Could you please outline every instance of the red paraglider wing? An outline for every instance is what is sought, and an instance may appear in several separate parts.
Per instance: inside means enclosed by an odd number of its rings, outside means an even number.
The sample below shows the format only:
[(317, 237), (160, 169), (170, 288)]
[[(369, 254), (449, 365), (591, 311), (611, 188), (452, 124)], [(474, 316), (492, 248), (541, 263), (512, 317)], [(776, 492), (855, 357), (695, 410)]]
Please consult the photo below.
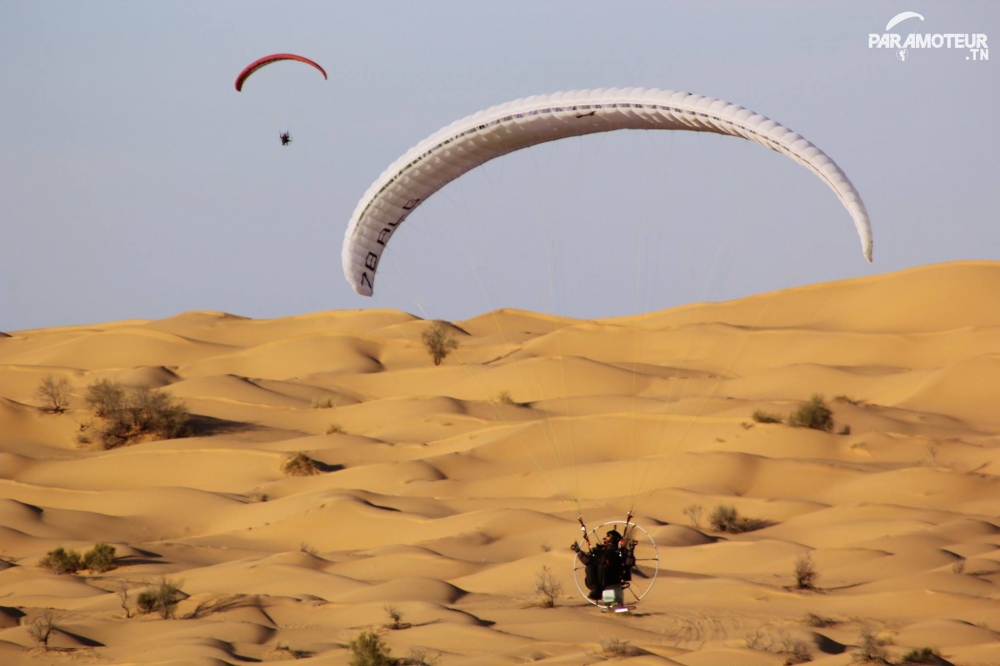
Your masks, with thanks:
[(318, 70), (326, 80), (328, 75), (320, 65), (313, 61), (304, 57), (293, 54), (283, 53), (266, 56), (255, 61), (246, 67), (238, 76), (235, 82), (236, 91), (241, 91), (243, 85), (248, 77), (261, 68), (278, 61), (287, 60), (292, 60), (301, 62), (312, 66)]

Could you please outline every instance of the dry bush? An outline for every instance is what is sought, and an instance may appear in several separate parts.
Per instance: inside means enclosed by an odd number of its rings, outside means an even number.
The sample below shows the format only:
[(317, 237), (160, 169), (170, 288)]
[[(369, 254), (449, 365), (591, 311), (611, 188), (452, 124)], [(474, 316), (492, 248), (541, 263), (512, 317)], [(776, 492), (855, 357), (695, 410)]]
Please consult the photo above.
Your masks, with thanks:
[(289, 476), (307, 476), (319, 474), (319, 470), (314, 460), (302, 452), (297, 452), (284, 457), (281, 467), (282, 473)]
[(420, 647), (414, 647), (409, 650), (408, 656), (400, 663), (410, 666), (435, 666), (439, 663), (441, 654), (435, 651)]
[(101, 380), (89, 386), (86, 399), (100, 422), (94, 427), (105, 449), (114, 448), (147, 438), (170, 439), (189, 435), (189, 414), (183, 404), (174, 402), (168, 393), (143, 386), (127, 387), (109, 380)]
[(28, 627), (27, 631), (30, 637), (41, 647), (46, 650), (48, 649), (48, 642), (52, 632), (56, 629), (51, 611), (46, 608), (40, 615), (36, 617)]
[(377, 631), (369, 629), (362, 632), (350, 641), (348, 648), (351, 654), (349, 666), (396, 666), (397, 660), (391, 656), (391, 651)]
[(126, 618), (131, 618), (131, 612), (129, 606), (129, 593), (130, 589), (129, 584), (125, 581), (119, 581), (115, 588), (115, 592), (119, 598), (121, 607), (125, 612)]
[(851, 430), (850, 426), (845, 424), (838, 432), (838, 434), (843, 435), (849, 435), (851, 434)]
[(435, 365), (439, 365), (451, 352), (458, 348), (459, 343), (455, 338), (450, 335), (447, 324), (442, 321), (434, 321), (429, 328), (422, 333), (422, 341), (433, 360)]
[(942, 655), (936, 648), (927, 647), (915, 648), (904, 654), (899, 663), (904, 664), (935, 665), (944, 663)]
[(861, 643), (856, 651), (852, 653), (852, 661), (858, 663), (890, 664), (887, 650), (883, 647), (888, 643), (884, 638), (877, 636), (870, 627), (864, 627), (861, 632)]
[(809, 401), (802, 403), (799, 408), (789, 416), (788, 423), (794, 427), (802, 427), (829, 432), (833, 430), (834, 424), (832, 417), (832, 412), (826, 405), (821, 395), (815, 393)]
[(318, 550), (306, 542), (301, 542), (299, 547), (299, 551), (305, 554), (312, 556), (318, 556)]
[(953, 573), (960, 574), (964, 573), (966, 561), (965, 558), (959, 558), (952, 564), (951, 569)]
[(331, 423), (328, 427), (326, 431), (326, 435), (333, 434), (348, 434), (342, 425), (338, 423)]
[(630, 645), (629, 641), (616, 638), (605, 638), (603, 637), (598, 640), (601, 647), (600, 656), (607, 659), (615, 659), (631, 657), (638, 654), (638, 650)]
[(312, 653), (308, 651), (298, 650), (292, 649), (287, 642), (279, 642), (267, 657), (277, 660), (300, 659), (311, 657)]
[(819, 628), (824, 628), (836, 625), (838, 622), (832, 619), (824, 617), (816, 613), (808, 612), (803, 620), (804, 623), (812, 627)]
[(535, 591), (540, 599), (540, 606), (546, 608), (551, 608), (555, 606), (555, 601), (562, 592), (562, 586), (552, 575), (550, 570), (547, 566), (543, 566), (541, 570), (535, 575)]
[(391, 605), (384, 606), (384, 611), (390, 622), (383, 625), (384, 628), (391, 630), (400, 630), (410, 628), (411, 624), (407, 622), (402, 622), (403, 613), (399, 609)]
[(145, 590), (137, 596), (137, 606), (140, 612), (144, 614), (158, 612), (163, 619), (169, 619), (173, 617), (177, 606), (186, 596), (180, 588), (163, 578), (156, 585)]
[(334, 407), (334, 403), (333, 399), (328, 397), (324, 399), (313, 398), (311, 402), (311, 407), (314, 409), (328, 409)]
[(47, 375), (42, 380), (36, 390), (35, 395), (43, 404), (43, 409), (48, 412), (55, 413), (63, 413), (69, 405), (71, 386), (69, 381), (65, 378), (61, 377), (57, 380), (51, 375)]
[(811, 553), (805, 553), (796, 559), (794, 567), (794, 573), (796, 581), (796, 587), (799, 589), (815, 589), (815, 582), (818, 578), (819, 574), (811, 557)]
[(800, 639), (791, 638), (784, 631), (779, 631), (776, 635), (762, 627), (758, 627), (752, 632), (748, 633), (745, 639), (745, 644), (748, 649), (773, 653), (787, 656), (784, 662), (785, 666), (812, 661), (812, 651), (808, 643)]
[(683, 511), (684, 515), (688, 518), (692, 526), (700, 529), (700, 521), (703, 509), (703, 507), (699, 504), (693, 504), (684, 508)]
[(513, 399), (509, 391), (505, 390), (502, 390), (494, 397), (493, 402), (498, 404), (523, 408), (528, 407), (530, 403), (524, 402), (518, 402)]
[(737, 534), (756, 530), (767, 526), (768, 522), (758, 519), (740, 516), (735, 508), (730, 505), (717, 505), (708, 517), (709, 523), (715, 531), (733, 534)]
[(833, 400), (838, 403), (845, 403), (857, 406), (863, 405), (867, 401), (864, 399), (855, 399), (843, 394), (838, 394), (840, 395), (835, 396)]
[(758, 409), (753, 412), (752, 417), (755, 422), (760, 423), (783, 423), (783, 419), (780, 415), (763, 411), (763, 410)]
[(39, 565), (61, 574), (74, 573), (83, 568), (83, 561), (79, 553), (73, 550), (67, 550), (61, 547), (50, 551), (39, 561)]

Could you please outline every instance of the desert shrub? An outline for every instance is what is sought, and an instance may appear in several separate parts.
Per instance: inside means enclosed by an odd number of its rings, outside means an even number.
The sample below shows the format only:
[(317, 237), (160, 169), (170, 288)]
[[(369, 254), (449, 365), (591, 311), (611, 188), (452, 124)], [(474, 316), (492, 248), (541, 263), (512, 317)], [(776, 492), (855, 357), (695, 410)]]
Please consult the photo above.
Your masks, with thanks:
[(828, 432), (832, 431), (834, 424), (832, 417), (832, 412), (826, 405), (821, 395), (815, 393), (810, 400), (801, 404), (799, 408), (790, 415), (788, 422), (792, 427), (804, 427)]
[(124, 408), (125, 400), (125, 390), (121, 384), (107, 379), (101, 379), (89, 386), (85, 398), (97, 417), (107, 419), (109, 415), (119, 411)]
[(281, 470), (285, 475), (292, 476), (306, 476), (318, 474), (319, 470), (314, 460), (302, 452), (297, 452), (284, 458), (281, 466)]
[(396, 661), (391, 655), (391, 651), (377, 631), (369, 629), (362, 632), (349, 642), (348, 648), (351, 654), (349, 666), (396, 666)]
[(703, 507), (699, 504), (693, 504), (684, 508), (683, 511), (684, 515), (687, 516), (693, 527), (700, 528), (700, 521), (703, 509)]
[(334, 407), (334, 402), (332, 398), (328, 398), (324, 399), (313, 398), (311, 403), (311, 407), (315, 409), (328, 409)]
[(46, 609), (40, 615), (36, 617), (28, 627), (27, 631), (30, 637), (41, 647), (46, 650), (48, 649), (48, 642), (51, 634), (56, 628), (51, 611)]
[(639, 652), (631, 645), (629, 641), (616, 638), (605, 638), (603, 637), (598, 640), (601, 647), (600, 656), (609, 659), (614, 659), (630, 657), (635, 655)]
[(130, 597), (129, 593), (131, 589), (127, 581), (119, 580), (115, 588), (115, 593), (119, 598), (121, 607), (124, 611), (127, 618), (131, 618), (131, 611), (129, 605)]
[(953, 573), (960, 574), (964, 573), (966, 562), (965, 558), (960, 558), (953, 562), (951, 569)]
[(291, 648), (287, 642), (279, 642), (267, 657), (279, 660), (298, 659), (307, 658), (313, 655), (311, 652), (302, 650), (296, 650)]
[(70, 397), (71, 387), (69, 382), (66, 378), (62, 377), (57, 380), (51, 375), (47, 375), (42, 380), (36, 390), (35, 395), (43, 404), (43, 410), (54, 413), (63, 413), (68, 406)]
[(562, 586), (552, 575), (548, 566), (543, 566), (541, 570), (535, 575), (535, 591), (540, 600), (539, 606), (546, 608), (551, 608), (555, 606), (555, 601), (562, 592)]
[(794, 567), (794, 573), (796, 581), (796, 587), (799, 589), (815, 589), (814, 583), (818, 579), (819, 574), (809, 553), (805, 553), (796, 559)]
[(763, 411), (759, 409), (753, 412), (752, 417), (755, 422), (760, 423), (782, 423), (783, 419), (780, 415)]
[(527, 402), (518, 402), (513, 399), (509, 391), (505, 390), (502, 390), (494, 397), (493, 402), (498, 404), (523, 408), (527, 407), (531, 404)]
[(299, 547), (299, 551), (305, 554), (312, 556), (318, 556), (318, 550), (307, 542), (301, 542)]
[(861, 643), (856, 651), (852, 655), (852, 661), (859, 663), (890, 664), (888, 654), (885, 648), (887, 641), (880, 637), (869, 627), (864, 627), (861, 633)]
[(102, 573), (115, 568), (114, 562), (116, 550), (113, 546), (103, 542), (97, 544), (89, 551), (84, 554), (83, 559), (83, 568), (93, 571)]
[(845, 403), (850, 404), (855, 406), (859, 406), (865, 403), (867, 401), (864, 399), (855, 399), (849, 396), (842, 394), (838, 394), (840, 395), (835, 396), (833, 400), (838, 403)]
[(939, 664), (944, 660), (937, 649), (929, 647), (915, 648), (904, 654), (899, 663), (902, 664), (915, 664), (932, 665)]
[(838, 623), (830, 618), (825, 617), (813, 612), (808, 612), (802, 621), (810, 626), (817, 628), (824, 628), (833, 626)]
[(344, 428), (341, 424), (337, 423), (331, 423), (326, 430), (326, 434), (348, 434)]
[(435, 666), (439, 663), (440, 657), (440, 653), (420, 647), (414, 647), (409, 650), (408, 657), (400, 663), (410, 666)]
[(74, 573), (80, 570), (83, 566), (82, 558), (78, 552), (60, 547), (48, 552), (45, 557), (40, 560), (39, 565), (61, 574), (70, 573)]
[(168, 439), (187, 436), (189, 415), (183, 404), (175, 403), (168, 393), (143, 386), (133, 387), (124, 387), (120, 384), (109, 380), (101, 380), (89, 386), (86, 398), (100, 421), (95, 428), (104, 448), (113, 448), (131, 443), (145, 437)]
[(765, 627), (759, 627), (752, 632), (748, 633), (745, 639), (745, 644), (748, 649), (773, 653), (787, 656), (783, 664), (788, 665), (804, 663), (812, 660), (812, 652), (808, 644), (803, 640), (790, 637), (782, 631), (775, 633)]
[(409, 628), (412, 624), (402, 621), (403, 614), (397, 607), (390, 605), (386, 605), (383, 610), (390, 621), (382, 626), (391, 630), (400, 630)]
[(450, 335), (446, 322), (440, 321), (434, 321), (422, 334), (422, 341), (433, 360), (435, 365), (439, 365), (451, 352), (458, 348), (458, 341)]
[(738, 519), (738, 511), (732, 506), (717, 505), (713, 510), (709, 517), (709, 523), (715, 531), (722, 532), (727, 532), (736, 531), (734, 529)]
[(154, 586), (145, 590), (138, 595), (136, 602), (139, 611), (145, 614), (156, 612), (160, 614), (163, 619), (168, 619), (173, 617), (177, 605), (186, 595), (176, 586), (164, 578)]
[(716, 531), (733, 534), (743, 533), (760, 529), (768, 525), (766, 521), (739, 515), (735, 507), (728, 505), (718, 505), (713, 509), (708, 518), (710, 526)]
[(838, 434), (843, 435), (847, 435), (851, 434), (851, 429), (849, 425), (845, 424), (838, 432)]

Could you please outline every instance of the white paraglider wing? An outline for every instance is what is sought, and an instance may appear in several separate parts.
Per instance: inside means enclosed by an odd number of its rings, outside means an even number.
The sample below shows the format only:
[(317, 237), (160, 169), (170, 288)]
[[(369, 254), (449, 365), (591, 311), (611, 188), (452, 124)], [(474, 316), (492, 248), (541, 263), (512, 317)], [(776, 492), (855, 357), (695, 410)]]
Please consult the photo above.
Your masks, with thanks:
[(360, 200), (347, 228), (342, 254), (345, 276), (356, 292), (370, 297), (381, 254), (397, 228), (418, 205), (457, 177), (495, 158), (532, 145), (575, 136), (626, 129), (703, 131), (744, 138), (790, 157), (820, 178), (832, 189), (853, 218), (866, 260), (871, 261), (872, 235), (867, 212), (859, 194), (842, 170), (824, 153), (801, 136), (770, 119), (728, 102), (688, 93), (653, 89), (600, 89), (556, 93), (513, 101), (473, 114), (446, 127), (416, 145), (385, 170)]

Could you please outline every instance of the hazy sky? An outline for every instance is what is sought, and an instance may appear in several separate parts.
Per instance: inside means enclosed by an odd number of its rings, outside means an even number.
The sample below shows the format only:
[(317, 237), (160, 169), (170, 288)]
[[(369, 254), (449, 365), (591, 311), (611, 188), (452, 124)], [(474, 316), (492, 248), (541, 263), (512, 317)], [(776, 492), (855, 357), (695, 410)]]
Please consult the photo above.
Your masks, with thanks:
[[(260, 319), (334, 309), (393, 307), (429, 317), (459, 319), (507, 306), (581, 317), (611, 316), (960, 259), (999, 259), (1000, 51), (989, 61), (966, 60), (966, 49), (910, 49), (904, 62), (893, 49), (868, 49), (868, 33), (882, 33), (890, 17), (907, 10), (921, 13), (891, 32), (985, 33), (991, 46), (1000, 40), (1000, 2), (671, 2), (651, 1), (359, 2), (154, 2), (0, 1), (0, 257), (0, 331), (135, 318), (160, 318), (191, 310), (220, 310)], [(874, 264), (865, 263), (850, 217), (823, 183), (786, 157), (738, 139), (682, 132), (619, 132), (547, 144), (499, 159), (445, 187), (407, 220), (384, 255), (374, 298), (356, 296), (343, 277), (340, 258), (344, 230), (359, 198), (392, 160), (444, 125), (485, 107), (531, 94), (615, 85), (673, 89), (722, 98), (771, 117), (813, 141), (843, 168), (865, 199), (875, 231)], [(262, 70), (237, 94), (232, 83), (243, 65), (272, 52), (298, 52), (324, 65), (329, 81), (307, 66), (285, 63)], [(282, 130), (292, 131), (293, 145), (279, 145)]]

